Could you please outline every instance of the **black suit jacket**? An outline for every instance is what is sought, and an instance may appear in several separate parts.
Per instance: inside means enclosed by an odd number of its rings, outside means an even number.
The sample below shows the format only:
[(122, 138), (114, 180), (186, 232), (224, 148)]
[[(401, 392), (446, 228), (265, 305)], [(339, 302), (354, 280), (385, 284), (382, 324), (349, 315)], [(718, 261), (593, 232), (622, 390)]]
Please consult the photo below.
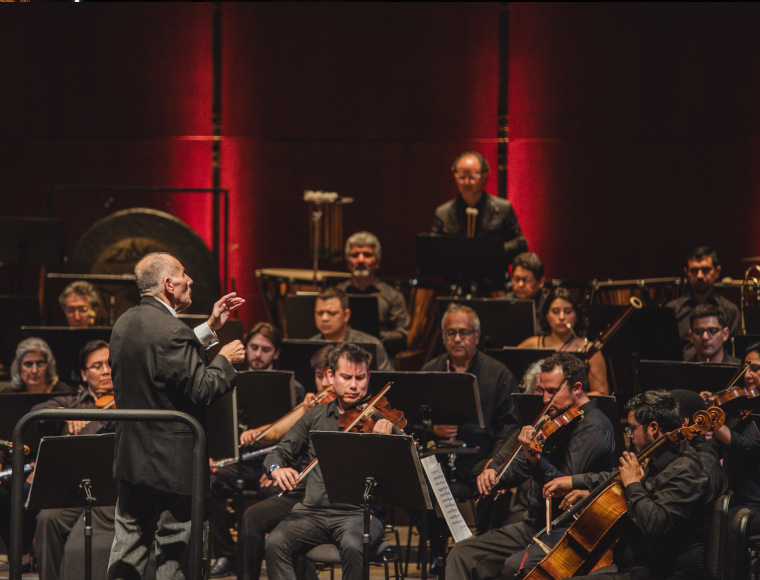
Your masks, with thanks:
[[(140, 305), (129, 310), (117, 320), (111, 336), (110, 355), (116, 405), (120, 409), (156, 409), (181, 411), (192, 415), (205, 425), (206, 407), (235, 386), (237, 375), (231, 363), (224, 356), (218, 356), (207, 367), (204, 350), (192, 329), (172, 315), (162, 303), (151, 297), (143, 297)], [(114, 478), (135, 484), (173, 493), (189, 495), (191, 491), (192, 450), (194, 441), (191, 430), (182, 423), (132, 422), (117, 422), (115, 441)]]

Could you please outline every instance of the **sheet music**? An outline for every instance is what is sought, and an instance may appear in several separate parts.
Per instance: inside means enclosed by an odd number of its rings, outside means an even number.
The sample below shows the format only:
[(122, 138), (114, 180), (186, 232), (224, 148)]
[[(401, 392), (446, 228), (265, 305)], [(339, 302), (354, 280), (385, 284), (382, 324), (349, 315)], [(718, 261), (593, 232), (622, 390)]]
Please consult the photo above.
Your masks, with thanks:
[(471, 537), (472, 533), (463, 518), (449, 487), (440, 465), (435, 456), (430, 456), (421, 460), (422, 465), (453, 538), (456, 543)]

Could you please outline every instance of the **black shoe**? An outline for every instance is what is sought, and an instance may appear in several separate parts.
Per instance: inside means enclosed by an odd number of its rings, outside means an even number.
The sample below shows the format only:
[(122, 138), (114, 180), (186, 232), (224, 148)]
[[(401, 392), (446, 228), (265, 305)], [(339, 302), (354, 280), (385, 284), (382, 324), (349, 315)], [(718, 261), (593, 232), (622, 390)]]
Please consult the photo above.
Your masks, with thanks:
[(234, 575), (236, 571), (235, 562), (235, 558), (221, 557), (216, 559), (214, 564), (210, 570), (210, 577), (215, 578)]

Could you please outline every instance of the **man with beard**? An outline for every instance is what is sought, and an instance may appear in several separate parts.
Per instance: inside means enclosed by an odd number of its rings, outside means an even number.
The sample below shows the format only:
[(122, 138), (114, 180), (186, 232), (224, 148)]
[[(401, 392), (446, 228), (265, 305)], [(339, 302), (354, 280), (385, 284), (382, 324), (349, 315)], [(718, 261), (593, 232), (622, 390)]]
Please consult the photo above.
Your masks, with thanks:
[(386, 350), (391, 357), (405, 347), (408, 333), (409, 319), (406, 303), (401, 293), (390, 285), (377, 279), (375, 274), (380, 265), (382, 251), (379, 239), (373, 234), (367, 231), (360, 231), (350, 236), (345, 243), (345, 258), (351, 279), (337, 286), (348, 294), (377, 296), (381, 339)]

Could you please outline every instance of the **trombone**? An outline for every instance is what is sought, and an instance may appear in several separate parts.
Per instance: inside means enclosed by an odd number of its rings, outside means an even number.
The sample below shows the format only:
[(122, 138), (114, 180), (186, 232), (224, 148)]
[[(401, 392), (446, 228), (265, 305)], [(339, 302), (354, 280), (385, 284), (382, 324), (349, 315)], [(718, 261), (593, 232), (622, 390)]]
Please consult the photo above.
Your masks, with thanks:
[(760, 304), (760, 265), (755, 264), (751, 266), (746, 270), (742, 284), (741, 291), (741, 328), (742, 334), (747, 334), (745, 318), (745, 309), (751, 302), (755, 305)]

